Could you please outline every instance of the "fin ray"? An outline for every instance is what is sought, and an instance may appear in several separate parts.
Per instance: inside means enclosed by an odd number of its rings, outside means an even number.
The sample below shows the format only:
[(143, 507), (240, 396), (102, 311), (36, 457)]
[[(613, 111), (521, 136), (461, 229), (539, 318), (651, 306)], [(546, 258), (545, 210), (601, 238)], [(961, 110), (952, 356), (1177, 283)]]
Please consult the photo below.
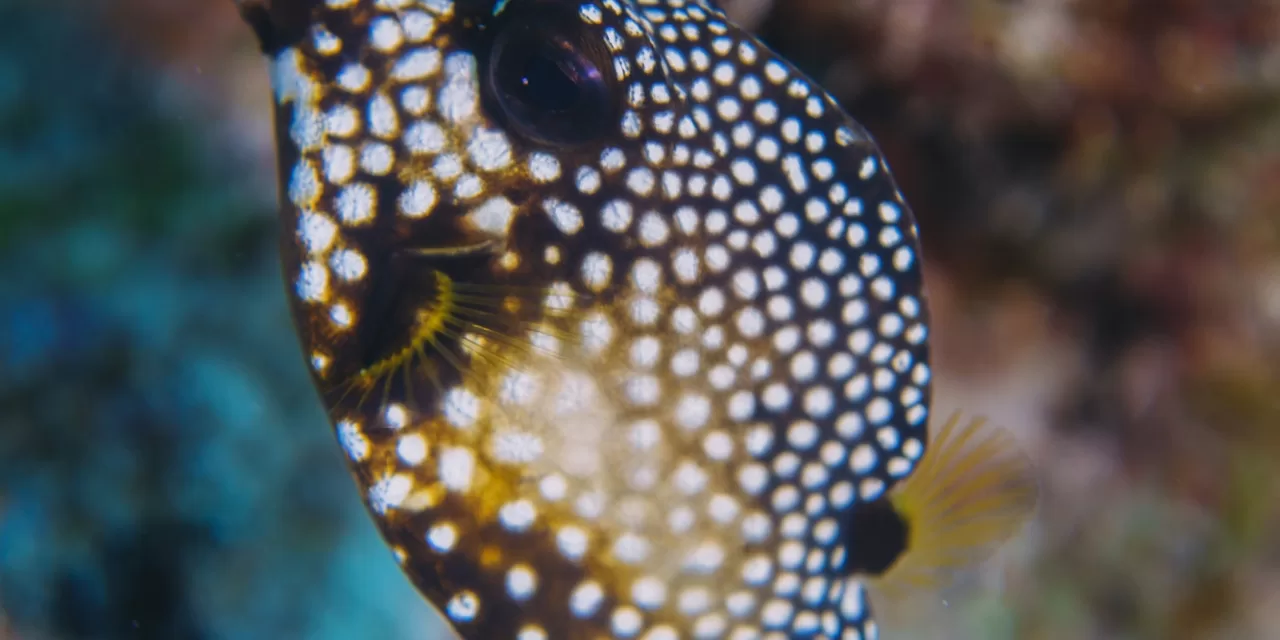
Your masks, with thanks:
[(906, 550), (900, 560), (883, 575), (874, 580), (876, 590), (891, 597), (897, 597), (912, 589), (940, 589), (952, 583), (955, 573), (980, 564), (1028, 521), (1038, 501), (1039, 491), (1031, 463), (1010, 434), (978, 417), (962, 423), (958, 411), (944, 423), (912, 475), (890, 495), (890, 500), (910, 526)]

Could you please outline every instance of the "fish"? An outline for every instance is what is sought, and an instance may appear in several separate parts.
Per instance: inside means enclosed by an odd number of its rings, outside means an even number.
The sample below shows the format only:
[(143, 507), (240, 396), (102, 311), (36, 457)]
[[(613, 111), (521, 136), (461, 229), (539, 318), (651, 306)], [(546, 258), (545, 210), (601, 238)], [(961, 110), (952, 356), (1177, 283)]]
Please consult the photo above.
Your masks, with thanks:
[(270, 67), (279, 187), (280, 251), (290, 304), (305, 361), (366, 507), (404, 573), (462, 638), (483, 640), (748, 638), (878, 638), (869, 592), (933, 588), (1018, 530), (1036, 504), (1034, 473), (1009, 435), (978, 420), (945, 422), (930, 445), (930, 325), (916, 221), (872, 136), (811, 78), (730, 20), (708, 0), (236, 0)]

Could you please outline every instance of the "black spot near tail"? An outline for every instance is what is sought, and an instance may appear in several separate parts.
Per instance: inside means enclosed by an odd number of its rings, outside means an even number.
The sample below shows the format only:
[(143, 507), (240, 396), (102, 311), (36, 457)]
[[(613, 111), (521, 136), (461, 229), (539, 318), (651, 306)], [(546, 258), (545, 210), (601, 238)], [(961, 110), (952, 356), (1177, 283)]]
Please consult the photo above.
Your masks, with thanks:
[(910, 531), (910, 526), (888, 498), (882, 498), (872, 502), (859, 504), (850, 511), (843, 523), (843, 536), (847, 554), (845, 567), (850, 573), (877, 576), (883, 575), (898, 561), (907, 550)]

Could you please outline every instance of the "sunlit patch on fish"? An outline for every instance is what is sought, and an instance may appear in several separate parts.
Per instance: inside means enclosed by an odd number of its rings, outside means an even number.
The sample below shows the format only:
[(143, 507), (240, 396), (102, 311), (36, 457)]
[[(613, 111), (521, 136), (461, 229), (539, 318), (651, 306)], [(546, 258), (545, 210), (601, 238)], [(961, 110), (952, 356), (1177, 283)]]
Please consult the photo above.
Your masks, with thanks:
[(863, 578), (886, 579), (934, 562), (923, 527), (954, 522), (933, 512), (937, 496), (984, 486), (983, 464), (1000, 446), (958, 460), (967, 474), (929, 473), (924, 485), (896, 485), (929, 460), (958, 459), (929, 445), (928, 324), (914, 220), (871, 138), (807, 77), (699, 0), (240, 0), (271, 62), (282, 186), (283, 254), (296, 322), (316, 382), (370, 510), (404, 571), (465, 638), (535, 640), (553, 638), (875, 638)]

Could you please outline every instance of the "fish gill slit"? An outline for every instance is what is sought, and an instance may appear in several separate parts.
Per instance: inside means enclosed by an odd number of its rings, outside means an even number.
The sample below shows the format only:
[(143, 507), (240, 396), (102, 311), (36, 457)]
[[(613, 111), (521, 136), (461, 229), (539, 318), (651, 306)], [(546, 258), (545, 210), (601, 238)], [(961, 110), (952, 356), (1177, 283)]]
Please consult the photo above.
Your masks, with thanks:
[[(430, 360), (426, 350), (429, 344), (434, 352), (442, 352), (437, 338), (456, 305), (454, 298), (454, 281), (443, 273), (435, 270), (434, 274), (437, 290), (434, 299), (428, 303), (405, 346), (388, 356), (354, 374), (341, 384), (342, 392), (334, 404), (341, 405), (353, 391), (361, 390), (359, 399), (356, 403), (357, 408), (364, 406), (375, 389), (382, 387), (381, 406), (385, 406), (389, 400), (391, 380), (398, 371), (403, 374), (407, 400), (413, 401), (412, 384), (414, 364), (419, 357), (425, 362)], [(438, 377), (431, 367), (422, 366), (425, 375), (439, 391), (441, 385)]]
[[(353, 375), (344, 382), (337, 404), (343, 403), (352, 392), (359, 391), (358, 409), (381, 387), (381, 407), (389, 403), (392, 378), (401, 373), (407, 403), (415, 408), (414, 380), (419, 372), (439, 394), (446, 392), (439, 365), (457, 372), (464, 381), (476, 377), (475, 365), (479, 364), (488, 369), (518, 370), (521, 360), (537, 356), (561, 359), (563, 354), (519, 333), (532, 330), (568, 344), (576, 341), (576, 335), (557, 324), (553, 319), (573, 316), (575, 309), (543, 309), (544, 321), (534, 322), (519, 319), (518, 314), (527, 305), (534, 307), (546, 296), (571, 295), (553, 291), (547, 287), (459, 282), (440, 270), (433, 272), (437, 292), (420, 312), (419, 318), (403, 347)], [(506, 329), (497, 324), (511, 321), (515, 325)]]

